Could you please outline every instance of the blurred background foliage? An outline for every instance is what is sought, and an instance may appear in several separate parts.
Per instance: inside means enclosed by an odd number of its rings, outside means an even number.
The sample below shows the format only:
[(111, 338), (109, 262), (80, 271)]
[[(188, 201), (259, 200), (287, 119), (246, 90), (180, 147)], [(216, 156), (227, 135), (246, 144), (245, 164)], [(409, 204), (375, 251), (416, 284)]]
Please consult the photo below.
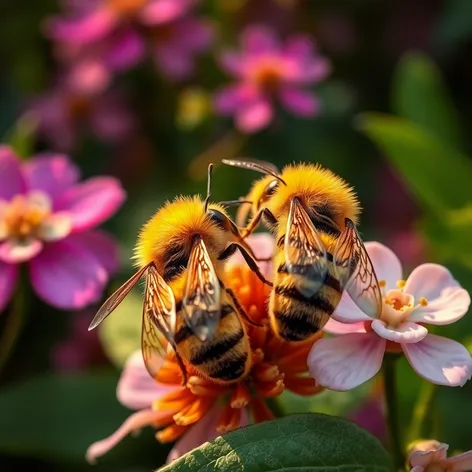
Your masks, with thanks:
[[(116, 79), (129, 98), (131, 111), (138, 126), (119, 146), (103, 142), (91, 133), (84, 133), (70, 153), (86, 177), (96, 174), (109, 174), (120, 178), (128, 194), (127, 203), (105, 227), (120, 240), (123, 268), (109, 288), (109, 294), (132, 273), (130, 258), (139, 226), (167, 199), (181, 193), (204, 193), (206, 163), (235, 155), (266, 159), (280, 166), (295, 161), (314, 161), (330, 168), (355, 186), (363, 205), (361, 230), (365, 240), (377, 239), (393, 248), (403, 261), (406, 272), (422, 261), (445, 263), (468, 290), (472, 290), (472, 141), (469, 130), (472, 125), (472, 3), (468, 0), (398, 0), (325, 0), (202, 0), (199, 10), (217, 25), (218, 37), (215, 47), (198, 61), (198, 69), (191, 79), (177, 84), (161, 77), (145, 64)], [(129, 414), (116, 400), (115, 391), (120, 369), (128, 354), (138, 347), (141, 305), (138, 292), (127, 300), (97, 334), (85, 331), (97, 305), (79, 313), (58, 312), (30, 296), (21, 300), (29, 304), (21, 336), (10, 360), (0, 373), (0, 471), (33, 466), (35, 471), (89, 470), (83, 455), (88, 444), (111, 433)], [(321, 53), (332, 61), (332, 75), (316, 88), (323, 104), (323, 113), (314, 119), (294, 118), (281, 111), (272, 127), (251, 136), (238, 134), (228, 120), (213, 115), (208, 95), (226, 79), (216, 65), (213, 54), (221, 44), (235, 44), (243, 26), (255, 22), (265, 22), (284, 35), (302, 31), (315, 37)], [(59, 68), (42, 28), (44, 19), (61, 10), (56, 0), (29, 1), (2, 2), (0, 17), (0, 135), (23, 156), (51, 148), (51, 144), (36, 135), (34, 119), (24, 114), (29, 99), (50, 87)], [(427, 409), (427, 428), (422, 434), (453, 445), (451, 449), (469, 449), (472, 425), (468, 414), (472, 407), (472, 383), (456, 389), (438, 387), (434, 397), (403, 359), (398, 379), (401, 395), (401, 426), (406, 433), (418, 402)], [(100, 460), (94, 471), (137, 472), (149, 470), (163, 462), (170, 447), (157, 445), (150, 429), (135, 438), (129, 438)], [(326, 392), (311, 400), (284, 394), (281, 405), (288, 412), (311, 410), (349, 416), (368, 396), (375, 401), (379, 388), (375, 381), (348, 393)], [(255, 175), (217, 166), (214, 175), (214, 200), (233, 199), (245, 193)], [(472, 319), (470, 315), (440, 330), (472, 348)], [(0, 329), (6, 324), (8, 312), (0, 318)]]

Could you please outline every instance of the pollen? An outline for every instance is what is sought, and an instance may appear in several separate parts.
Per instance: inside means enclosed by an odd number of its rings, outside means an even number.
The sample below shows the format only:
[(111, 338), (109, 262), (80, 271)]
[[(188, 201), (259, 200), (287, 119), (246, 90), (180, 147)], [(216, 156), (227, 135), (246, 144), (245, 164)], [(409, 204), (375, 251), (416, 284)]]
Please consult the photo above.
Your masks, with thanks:
[(379, 283), (379, 287), (381, 288), (385, 288), (386, 286), (386, 281), (384, 280), (380, 280)]
[(425, 297), (421, 297), (419, 300), (419, 305), (423, 307), (429, 306), (428, 305), (428, 301)]
[(396, 287), (399, 289), (403, 289), (405, 287), (406, 283), (406, 281), (404, 280), (398, 280), (396, 283)]
[[(229, 385), (217, 384), (212, 380), (204, 377), (191, 365), (186, 366), (188, 379), (185, 386), (181, 386), (182, 376), (174, 354), (169, 352), (163, 366), (155, 379), (168, 385), (180, 386), (153, 403), (153, 409), (163, 412), (170, 412), (155, 426), (164, 428), (156, 434), (156, 438), (162, 443), (174, 441), (184, 433), (186, 429), (201, 419), (216, 405), (222, 409), (215, 425), (217, 432), (222, 434), (240, 427), (243, 416), (243, 407), (250, 412), (254, 422), (266, 421), (275, 417), (266, 400), (280, 396), (287, 389), (299, 395), (312, 396), (324, 390), (307, 374), (307, 355), (313, 344), (313, 340), (303, 343), (290, 344), (275, 337), (269, 327), (267, 308), (267, 300), (271, 289), (265, 285), (245, 266), (236, 265), (229, 268), (225, 274), (224, 281), (227, 286), (231, 287), (252, 323), (244, 321), (249, 338), (252, 352), (252, 366), (248, 374), (237, 382)], [(315, 342), (323, 336), (321, 331)]]

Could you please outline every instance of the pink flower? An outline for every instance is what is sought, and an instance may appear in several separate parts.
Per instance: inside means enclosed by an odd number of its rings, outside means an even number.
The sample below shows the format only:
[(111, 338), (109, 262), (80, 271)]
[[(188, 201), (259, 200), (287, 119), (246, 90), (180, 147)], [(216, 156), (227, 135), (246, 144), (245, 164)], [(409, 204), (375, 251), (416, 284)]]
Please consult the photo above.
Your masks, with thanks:
[(188, 17), (195, 0), (112, 0), (108, 1), (89, 2), (84, 5), (75, 5), (66, 16), (53, 18), (46, 24), (47, 34), (69, 52), (69, 62), (76, 62), (74, 57), (88, 58), (87, 63), (96, 67), (100, 63), (105, 70), (112, 72), (129, 69), (141, 61), (145, 54), (148, 38), (157, 61), (165, 74), (174, 79), (182, 79), (192, 72), (194, 56), (207, 48), (211, 40), (211, 30), (204, 22)]
[(215, 107), (222, 115), (235, 116), (236, 126), (244, 132), (255, 132), (267, 126), (273, 120), (273, 103), (276, 98), (293, 114), (303, 117), (312, 117), (319, 113), (320, 105), (316, 97), (305, 89), (307, 85), (317, 83), (326, 77), (330, 70), (329, 62), (315, 53), (313, 43), (307, 36), (295, 36), (282, 45), (270, 28), (259, 25), (248, 26), (242, 34), (242, 52), (224, 52), (221, 57), (221, 66), (236, 79), (237, 83), (223, 88), (215, 95)]
[(467, 349), (458, 342), (429, 333), (424, 324), (447, 325), (460, 319), (467, 312), (470, 302), (470, 295), (459, 284), (445, 267), (429, 263), (418, 266), (410, 275), (406, 281), (402, 280), (402, 268), (399, 260), (391, 250), (379, 243), (371, 242), (366, 247), (375, 269), (382, 289), (383, 309), (380, 319), (373, 320), (360, 310), (345, 292), (333, 318), (326, 325), (326, 331), (341, 336), (319, 340), (313, 347), (308, 357), (310, 374), (317, 379), (319, 384), (334, 390), (346, 390), (354, 388), (373, 377), (380, 369), (385, 351), (403, 352), (418, 375), (435, 384), (450, 386), (462, 386), (472, 375), (472, 358)]
[[(58, 82), (56, 86), (40, 96), (33, 99), (30, 104), (29, 111), (37, 118), (39, 131), (51, 144), (56, 150), (69, 151), (74, 147), (78, 135), (88, 129), (97, 139), (112, 143), (123, 141), (130, 133), (134, 127), (134, 119), (126, 107), (122, 96), (115, 91), (110, 91), (96, 95), (85, 92), (85, 84), (81, 78), (81, 87), (76, 87), (75, 78), (69, 75)], [(95, 89), (96, 83), (91, 87)]]
[[(110, 450), (127, 435), (146, 426), (158, 427), (169, 424), (180, 407), (178, 405), (176, 411), (171, 411), (167, 409), (155, 409), (152, 404), (157, 405), (160, 399), (173, 393), (180, 391), (184, 388), (174, 384), (165, 384), (154, 380), (146, 370), (142, 357), (141, 351), (137, 351), (128, 359), (117, 387), (117, 397), (124, 406), (138, 411), (130, 416), (117, 431), (107, 438), (92, 444), (86, 452), (86, 457), (89, 462), (94, 463), (96, 459)], [(205, 442), (218, 437), (217, 424), (221, 417), (224, 407), (215, 402), (203, 417), (189, 427), (177, 441), (167, 457), (168, 463)], [(246, 409), (242, 407), (241, 412), (240, 426), (248, 425), (248, 417)], [(174, 438), (165, 438), (171, 442)], [(176, 425), (178, 431), (180, 426)], [(180, 427), (185, 429), (185, 425)]]
[(79, 172), (66, 156), (57, 154), (44, 154), (33, 157), (22, 164), (12, 149), (6, 146), (0, 146), (0, 310), (4, 309), (13, 293), (19, 273), (20, 264), (27, 262), (32, 285), (38, 296), (51, 305), (61, 309), (79, 309), (99, 300), (111, 274), (116, 270), (118, 261), (116, 245), (109, 235), (94, 228), (112, 216), (124, 201), (125, 193), (116, 179), (109, 177), (96, 177), (78, 184)]
[(408, 458), (410, 466), (412, 467), (411, 472), (463, 472), (472, 471), (472, 450), (459, 455), (447, 458), (448, 445), (434, 440), (426, 440), (416, 444), (409, 453)]

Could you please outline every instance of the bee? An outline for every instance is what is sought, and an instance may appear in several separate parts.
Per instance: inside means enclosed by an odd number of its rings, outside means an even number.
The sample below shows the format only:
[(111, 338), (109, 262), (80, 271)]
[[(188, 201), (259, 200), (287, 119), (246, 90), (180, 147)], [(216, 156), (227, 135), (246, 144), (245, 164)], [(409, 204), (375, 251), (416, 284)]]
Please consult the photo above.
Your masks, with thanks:
[(374, 319), (380, 316), (382, 301), (379, 285), (373, 266), (357, 230), (356, 225), (360, 211), (358, 199), (352, 188), (340, 177), (329, 170), (309, 163), (302, 163), (285, 167), (281, 172), (270, 163), (259, 161), (223, 160), (225, 164), (257, 171), (266, 175), (254, 183), (247, 197), (236, 200), (240, 205), (236, 221), (241, 227), (251, 212), (252, 219), (241, 233), (244, 238), (255, 230), (262, 219), (276, 238), (277, 249), (274, 259), (274, 275), (269, 304), (269, 316), (272, 328), (277, 336), (287, 341), (304, 341), (314, 336), (326, 323), (335, 310), (345, 290), (354, 302), (366, 313)]
[(139, 235), (134, 256), (140, 269), (105, 301), (92, 321), (89, 330), (94, 329), (116, 308), (141, 278), (146, 277), (142, 319), (142, 337), (141, 344), (144, 362), (151, 376), (157, 375), (169, 346), (174, 352), (182, 372), (183, 384), (186, 384), (186, 364), (190, 365), (203, 376), (222, 384), (232, 383), (247, 375), (252, 364), (249, 340), (243, 320), (255, 324), (250, 320), (231, 289), (222, 282), (225, 260), (238, 249), (249, 266), (263, 282), (271, 285), (260, 272), (254, 255), (241, 236), (236, 224), (228, 217), (223, 206), (209, 202), (211, 194), (212, 163), (208, 171), (208, 187), (206, 200), (199, 197), (179, 197), (163, 206), (143, 227)]

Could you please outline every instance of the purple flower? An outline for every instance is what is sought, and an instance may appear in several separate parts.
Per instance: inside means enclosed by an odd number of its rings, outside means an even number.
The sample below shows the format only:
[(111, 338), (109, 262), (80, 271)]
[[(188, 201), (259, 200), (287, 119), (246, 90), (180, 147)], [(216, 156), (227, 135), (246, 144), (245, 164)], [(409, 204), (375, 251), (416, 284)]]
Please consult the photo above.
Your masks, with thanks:
[(86, 129), (90, 131), (97, 139), (112, 143), (122, 141), (129, 136), (135, 124), (132, 116), (126, 107), (122, 96), (116, 91), (108, 91), (98, 95), (86, 93), (77, 87), (73, 77), (69, 75), (60, 79), (57, 85), (31, 101), (29, 109), (37, 119), (39, 133), (46, 137), (55, 150), (69, 151), (73, 148), (76, 142), (77, 135)]
[(223, 88), (215, 95), (215, 107), (220, 114), (230, 116), (234, 114), (237, 128), (245, 132), (255, 132), (265, 127), (273, 120), (273, 102), (277, 98), (284, 107), (297, 116), (306, 117), (316, 116), (320, 109), (320, 105), (316, 97), (305, 88), (307, 85), (317, 83), (328, 75), (330, 68), (328, 61), (315, 54), (313, 42), (305, 36), (296, 36), (281, 44), (272, 30), (265, 26), (254, 25), (246, 28), (242, 35), (242, 50), (238, 52), (226, 52), (221, 55), (221, 64), (224, 70), (236, 78), (237, 83)]
[(207, 48), (212, 40), (212, 30), (205, 22), (188, 17), (195, 0), (109, 0), (111, 1), (88, 2), (84, 5), (74, 5), (66, 16), (52, 18), (46, 25), (47, 34), (61, 45), (62, 57), (67, 57), (70, 63), (77, 62), (75, 57), (79, 57), (81, 61), (99, 63), (103, 68), (111, 73), (135, 66), (144, 56), (149, 39), (152, 53), (157, 55), (157, 61), (163, 72), (171, 78), (178, 79), (186, 77), (193, 69), (193, 57)]
[(125, 200), (125, 194), (118, 181), (111, 177), (95, 177), (78, 184), (79, 170), (66, 156), (57, 154), (46, 154), (35, 156), (22, 164), (9, 146), (0, 146), (0, 311), (4, 309), (13, 294), (18, 277), (20, 264), (27, 262), (32, 286), (39, 297), (47, 303), (61, 309), (79, 309), (99, 300), (111, 274), (116, 270), (118, 262), (117, 247), (112, 238), (104, 232), (93, 228), (112, 216)]

